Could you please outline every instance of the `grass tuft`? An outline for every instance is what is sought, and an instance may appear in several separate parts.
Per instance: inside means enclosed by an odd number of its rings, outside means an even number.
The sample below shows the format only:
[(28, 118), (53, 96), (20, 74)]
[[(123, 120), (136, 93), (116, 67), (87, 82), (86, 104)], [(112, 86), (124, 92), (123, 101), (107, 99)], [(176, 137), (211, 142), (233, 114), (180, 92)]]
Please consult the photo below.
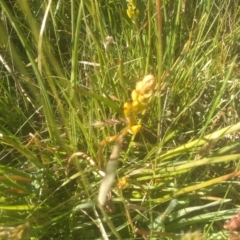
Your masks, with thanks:
[[(239, 91), (239, 55), (240, 13), (238, 1), (209, 1), (205, 0), (187, 1), (93, 1), (0, 1), (1, 10), (0, 33), (0, 94), (0, 181), (1, 198), (0, 239), (114, 239), (237, 239), (239, 235), (239, 157)], [(98, 207), (97, 200), (100, 184), (105, 174), (105, 168), (111, 155), (114, 139), (104, 142), (103, 149), (104, 168), (98, 160), (98, 145), (104, 139), (119, 135), (122, 130), (127, 128), (118, 155), (120, 163), (116, 173), (117, 179), (108, 194), (105, 205)], [(126, 134), (132, 119), (136, 117), (133, 112), (126, 114), (126, 107), (132, 104), (131, 95), (137, 83), (150, 73), (156, 80), (156, 87), (147, 106), (139, 96), (148, 100), (150, 96), (141, 94), (136, 98), (142, 105), (136, 120), (143, 128), (136, 135)]]

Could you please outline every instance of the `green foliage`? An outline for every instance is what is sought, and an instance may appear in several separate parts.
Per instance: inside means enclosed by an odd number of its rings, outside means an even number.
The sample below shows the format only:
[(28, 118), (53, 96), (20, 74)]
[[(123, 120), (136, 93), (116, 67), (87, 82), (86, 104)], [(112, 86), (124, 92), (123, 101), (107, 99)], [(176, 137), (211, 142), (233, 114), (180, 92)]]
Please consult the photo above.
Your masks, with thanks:
[[(0, 72), (0, 180), (1, 236), (6, 237), (6, 232), (12, 236), (8, 239), (23, 239), (30, 224), (29, 239), (81, 239), (114, 239), (142, 239), (142, 237), (154, 239), (227, 239), (230, 235), (223, 227), (225, 221), (237, 213), (239, 204), (239, 183), (236, 177), (240, 176), (239, 163), (239, 132), (240, 128), (239, 117), (239, 45), (237, 41), (240, 33), (240, 13), (238, 1), (209, 1), (205, 0), (187, 1), (92, 1), (39, 1), (8, 1), (0, 0), (1, 10), (0, 33)], [(137, 82), (148, 74), (153, 74), (157, 80), (155, 94), (146, 112), (140, 117), (143, 130), (133, 138), (125, 137), (121, 157), (122, 165), (118, 172), (119, 179), (124, 179), (124, 186), (112, 188), (112, 199), (104, 209), (99, 209), (95, 204), (100, 181), (97, 155), (98, 143), (107, 137), (115, 135), (126, 126), (122, 110), (123, 104), (131, 98), (131, 93)], [(175, 197), (178, 201), (176, 208), (166, 216), (160, 214), (166, 211), (169, 201)], [(105, 146), (105, 159), (109, 158), (112, 146)], [(151, 226), (157, 222), (159, 226), (154, 230)], [(129, 16), (130, 9), (135, 15)]]

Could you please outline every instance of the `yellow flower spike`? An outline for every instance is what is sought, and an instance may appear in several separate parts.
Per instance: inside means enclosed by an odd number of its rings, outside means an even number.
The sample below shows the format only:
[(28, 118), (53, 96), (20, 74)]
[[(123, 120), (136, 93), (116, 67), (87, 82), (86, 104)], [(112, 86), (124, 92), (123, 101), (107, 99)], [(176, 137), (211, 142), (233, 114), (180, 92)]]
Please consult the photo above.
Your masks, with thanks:
[[(131, 94), (132, 102), (128, 102), (124, 103), (123, 112), (128, 124), (120, 133), (120, 134), (114, 136), (110, 136), (106, 138), (99, 143), (98, 150), (98, 156), (100, 164), (103, 163), (103, 149), (106, 144), (112, 142), (116, 141), (120, 138), (123, 138), (129, 131), (132, 135), (137, 133), (141, 130), (142, 126), (140, 124), (136, 125), (136, 114), (141, 113), (145, 110), (146, 110), (152, 96), (153, 96), (153, 92), (155, 84), (155, 79), (153, 75), (148, 75), (144, 77), (142, 81), (137, 82), (136, 85), (135, 89), (133, 90)], [(135, 14), (138, 10), (134, 8), (132, 7), (134, 6), (129, 6), (128, 10), (131, 14), (133, 13)], [(133, 0), (128, 2), (130, 3), (135, 3), (135, 1)]]

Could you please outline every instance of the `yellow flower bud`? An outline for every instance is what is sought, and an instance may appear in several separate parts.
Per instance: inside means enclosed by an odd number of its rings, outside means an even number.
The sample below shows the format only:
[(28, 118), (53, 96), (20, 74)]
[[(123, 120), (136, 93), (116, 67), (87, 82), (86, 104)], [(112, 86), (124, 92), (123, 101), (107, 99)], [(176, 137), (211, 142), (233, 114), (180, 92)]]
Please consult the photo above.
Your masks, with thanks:
[(127, 12), (128, 17), (131, 19), (132, 19), (133, 15), (132, 9), (133, 8), (129, 7), (126, 12)]
[(143, 79), (142, 81), (145, 83), (147, 83), (152, 86), (155, 84), (155, 77), (152, 75), (146, 75)]
[(127, 101), (124, 105), (124, 113), (126, 120), (127, 118), (128, 124), (130, 127), (134, 125), (136, 121), (135, 114), (133, 112), (132, 103), (128, 102)]
[(138, 198), (136, 199), (142, 198), (143, 194), (139, 191), (135, 190), (132, 191), (132, 195), (134, 198)]
[(129, 181), (127, 177), (124, 177), (120, 178), (117, 184), (117, 188), (121, 190), (125, 189), (130, 187), (130, 185)]
[(143, 85), (142, 92), (146, 93), (147, 92), (153, 90), (155, 83), (155, 79), (153, 75), (148, 75), (144, 77), (142, 81)]
[(149, 102), (149, 99), (148, 94), (143, 94), (145, 95), (140, 95), (138, 98), (139, 102), (141, 106), (141, 107), (145, 107), (146, 108)]
[(136, 87), (135, 88), (137, 92), (141, 92), (144, 84), (142, 81), (140, 81), (136, 83)]
[(137, 133), (141, 130), (142, 126), (139, 124), (140, 125), (135, 125), (129, 128), (129, 132), (132, 134), (136, 134)]
[(137, 101), (138, 99), (139, 94), (138, 93), (136, 90), (133, 90), (131, 94), (131, 96), (133, 101)]
[(141, 109), (141, 105), (139, 101), (134, 101), (132, 104), (132, 111), (136, 114), (140, 112), (141, 112), (142, 108)]
[(130, 116), (132, 111), (132, 104), (130, 102), (126, 102), (124, 105), (123, 109), (124, 111), (124, 115), (126, 118)]

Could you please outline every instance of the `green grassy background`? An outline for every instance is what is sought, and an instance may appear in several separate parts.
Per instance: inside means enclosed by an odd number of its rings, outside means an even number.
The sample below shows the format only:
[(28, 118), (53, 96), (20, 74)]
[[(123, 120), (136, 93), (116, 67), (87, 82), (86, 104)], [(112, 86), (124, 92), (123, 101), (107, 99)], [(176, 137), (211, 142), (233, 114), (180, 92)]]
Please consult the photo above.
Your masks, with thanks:
[[(223, 227), (225, 221), (237, 213), (239, 208), (239, 161), (240, 155), (239, 132), (240, 127), (239, 118), (239, 66), (240, 6), (238, 1), (196, 0), (136, 1), (135, 9), (136, 17), (131, 19), (127, 14), (127, 9), (134, 6), (134, 1), (107, 0), (73, 1), (8, 1), (0, 0), (1, 11), (0, 32), (0, 168), (0, 208), (1, 212), (0, 225), (8, 228), (30, 222), (29, 236), (31, 240), (43, 239), (144, 239), (201, 239), (234, 239)], [(129, 187), (119, 192), (114, 185), (111, 202), (103, 212), (91, 204), (96, 199), (101, 178), (87, 159), (83, 157), (76, 158), (70, 166), (70, 172), (66, 173), (67, 161), (73, 153), (80, 152), (89, 155), (98, 166), (97, 156), (98, 144), (102, 139), (119, 133), (126, 125), (122, 109), (124, 102), (129, 101), (136, 82), (148, 74), (153, 74), (157, 81), (154, 96), (145, 114), (139, 115), (143, 129), (138, 135), (125, 137), (121, 157), (122, 162), (117, 178), (128, 177)], [(175, 209), (163, 220), (159, 219), (173, 197), (179, 202)], [(107, 162), (113, 144), (108, 144), (103, 151)], [(148, 235), (138, 234), (136, 227)], [(23, 239), (20, 233), (12, 239)], [(107, 42), (109, 35), (113, 41)], [(192, 236), (183, 234), (193, 232)], [(130, 210), (128, 204), (134, 204)]]

